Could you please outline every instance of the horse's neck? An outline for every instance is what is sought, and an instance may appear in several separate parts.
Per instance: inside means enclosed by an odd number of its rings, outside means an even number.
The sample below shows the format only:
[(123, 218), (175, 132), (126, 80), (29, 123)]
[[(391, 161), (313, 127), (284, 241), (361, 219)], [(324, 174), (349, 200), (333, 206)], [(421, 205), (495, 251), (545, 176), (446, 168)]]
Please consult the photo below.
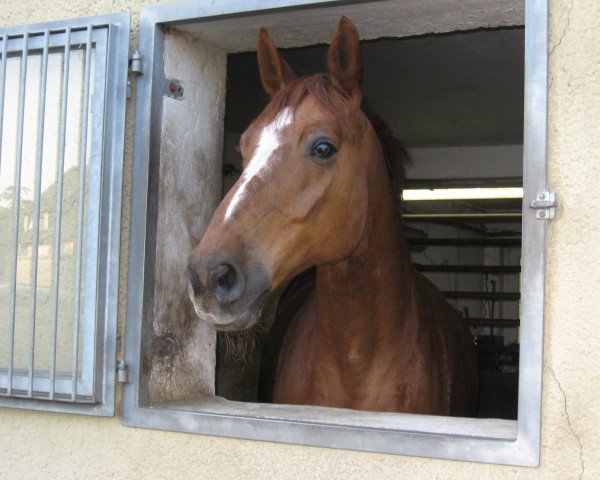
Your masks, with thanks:
[(380, 342), (411, 333), (405, 331), (407, 318), (411, 318), (411, 312), (414, 308), (415, 296), (418, 281), (409, 257), (409, 250), (403, 235), (399, 216), (393, 195), (385, 189), (369, 198), (370, 206), (364, 233), (356, 249), (351, 256), (339, 263), (319, 266), (317, 270), (317, 327), (324, 336), (334, 341), (339, 355), (346, 355), (351, 363), (354, 355), (359, 362), (361, 357), (368, 357)]

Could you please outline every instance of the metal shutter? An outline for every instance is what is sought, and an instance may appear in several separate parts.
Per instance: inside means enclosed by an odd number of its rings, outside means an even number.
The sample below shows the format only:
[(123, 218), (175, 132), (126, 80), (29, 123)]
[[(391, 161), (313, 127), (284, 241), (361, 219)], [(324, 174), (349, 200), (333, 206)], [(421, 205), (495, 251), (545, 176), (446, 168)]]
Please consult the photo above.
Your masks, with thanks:
[(125, 109), (130, 19), (128, 13), (0, 29), (0, 248), (3, 253), (0, 259), (0, 406), (112, 416), (114, 407), (118, 268)]

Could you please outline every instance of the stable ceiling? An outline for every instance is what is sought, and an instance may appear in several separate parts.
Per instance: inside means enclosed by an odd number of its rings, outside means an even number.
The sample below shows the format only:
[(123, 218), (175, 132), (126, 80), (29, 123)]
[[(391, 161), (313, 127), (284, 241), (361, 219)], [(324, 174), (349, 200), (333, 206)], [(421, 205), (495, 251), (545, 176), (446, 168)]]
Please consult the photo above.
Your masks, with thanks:
[[(524, 29), (519, 26), (430, 35), (399, 39), (381, 39), (362, 43), (363, 65), (363, 91), (373, 110), (379, 114), (408, 146), (440, 146), (522, 144), (523, 120)], [(268, 101), (262, 90), (257, 70), (255, 53), (230, 54), (228, 62), (228, 84), (226, 104), (226, 130), (241, 133)], [(283, 50), (283, 56), (300, 76), (324, 70), (326, 46), (320, 46)], [(274, 43), (279, 44), (277, 35), (273, 33)]]

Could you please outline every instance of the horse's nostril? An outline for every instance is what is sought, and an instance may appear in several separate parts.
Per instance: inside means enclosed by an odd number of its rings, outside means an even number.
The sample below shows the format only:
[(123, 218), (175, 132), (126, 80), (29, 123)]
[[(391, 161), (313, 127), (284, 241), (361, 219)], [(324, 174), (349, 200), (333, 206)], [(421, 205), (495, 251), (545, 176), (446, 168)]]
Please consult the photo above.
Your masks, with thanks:
[(217, 287), (228, 291), (234, 286), (236, 279), (237, 275), (233, 267), (227, 264), (222, 264), (217, 267), (216, 275), (217, 281)]
[(201, 295), (204, 290), (202, 283), (196, 271), (192, 266), (193, 265), (188, 265), (187, 269), (189, 280), (195, 295)]
[(227, 263), (223, 263), (215, 267), (213, 279), (213, 287), (215, 291), (216, 300), (221, 304), (230, 303), (239, 299), (243, 293), (244, 283), (242, 276), (238, 274), (238, 270), (232, 265)]

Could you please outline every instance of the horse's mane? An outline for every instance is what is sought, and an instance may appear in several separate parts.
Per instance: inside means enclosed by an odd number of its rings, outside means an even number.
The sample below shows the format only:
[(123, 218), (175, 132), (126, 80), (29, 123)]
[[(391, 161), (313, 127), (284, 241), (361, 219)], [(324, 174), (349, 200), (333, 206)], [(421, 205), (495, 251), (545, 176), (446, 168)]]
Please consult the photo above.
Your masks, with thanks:
[[(313, 96), (324, 109), (333, 115), (340, 124), (343, 130), (350, 131), (349, 120), (341, 107), (349, 101), (348, 96), (332, 84), (326, 74), (318, 74), (310, 76), (302, 77), (288, 84), (273, 97), (260, 116), (267, 120), (273, 120), (286, 106), (295, 110), (308, 95)], [(390, 128), (381, 118), (371, 111), (363, 100), (361, 109), (368, 120), (372, 125), (381, 145), (389, 178), (396, 198), (400, 200), (405, 178), (405, 166), (409, 161), (409, 157), (403, 145), (393, 134)]]
[(376, 134), (379, 139), (383, 152), (387, 170), (392, 185), (393, 191), (397, 199), (400, 200), (404, 186), (406, 165), (410, 163), (410, 158), (403, 144), (399, 139), (395, 137), (391, 129), (383, 119), (369, 109), (368, 105), (363, 99), (361, 109), (373, 127)]

